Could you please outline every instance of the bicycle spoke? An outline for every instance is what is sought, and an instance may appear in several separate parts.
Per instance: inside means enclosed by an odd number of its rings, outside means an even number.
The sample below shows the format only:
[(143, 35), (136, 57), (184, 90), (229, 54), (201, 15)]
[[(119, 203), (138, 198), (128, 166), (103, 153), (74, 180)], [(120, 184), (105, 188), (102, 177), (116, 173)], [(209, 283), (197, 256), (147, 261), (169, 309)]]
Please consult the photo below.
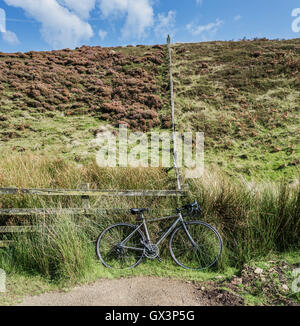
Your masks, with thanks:
[(141, 240), (143, 240), (141, 233), (137, 232), (132, 235), (127, 241), (125, 247), (121, 243), (131, 235), (135, 228), (131, 225), (123, 224), (119, 224), (109, 228), (102, 233), (99, 237), (97, 243), (97, 252), (98, 256), (105, 266), (112, 268), (120, 269), (129, 268), (135, 267), (141, 260), (143, 258), (144, 252), (141, 246)]
[(170, 240), (170, 248), (173, 259), (180, 265), (185, 268), (199, 270), (207, 268), (213, 265), (217, 261), (222, 249), (222, 241), (220, 236), (216, 230), (212, 227), (207, 225), (206, 223), (198, 222), (192, 222), (186, 224), (188, 232), (193, 241), (189, 239), (183, 227), (181, 227), (175, 231)]

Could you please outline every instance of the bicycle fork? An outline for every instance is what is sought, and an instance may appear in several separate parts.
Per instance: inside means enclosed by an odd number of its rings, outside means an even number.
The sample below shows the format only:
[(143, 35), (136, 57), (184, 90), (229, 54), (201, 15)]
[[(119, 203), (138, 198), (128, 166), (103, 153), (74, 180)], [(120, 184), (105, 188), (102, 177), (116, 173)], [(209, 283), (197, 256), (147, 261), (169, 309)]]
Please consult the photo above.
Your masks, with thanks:
[(182, 224), (186, 233), (186, 234), (188, 238), (192, 244), (194, 248), (198, 249), (199, 247), (195, 241), (194, 241), (189, 232), (184, 221), (182, 219)]

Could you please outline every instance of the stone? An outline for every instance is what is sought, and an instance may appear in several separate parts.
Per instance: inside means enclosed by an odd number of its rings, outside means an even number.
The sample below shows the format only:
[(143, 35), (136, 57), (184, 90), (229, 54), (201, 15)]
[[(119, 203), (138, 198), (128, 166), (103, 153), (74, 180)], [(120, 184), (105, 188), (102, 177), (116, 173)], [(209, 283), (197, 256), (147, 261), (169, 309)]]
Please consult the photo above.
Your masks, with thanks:
[(254, 272), (256, 274), (262, 274), (263, 273), (263, 269), (259, 268), (256, 268)]

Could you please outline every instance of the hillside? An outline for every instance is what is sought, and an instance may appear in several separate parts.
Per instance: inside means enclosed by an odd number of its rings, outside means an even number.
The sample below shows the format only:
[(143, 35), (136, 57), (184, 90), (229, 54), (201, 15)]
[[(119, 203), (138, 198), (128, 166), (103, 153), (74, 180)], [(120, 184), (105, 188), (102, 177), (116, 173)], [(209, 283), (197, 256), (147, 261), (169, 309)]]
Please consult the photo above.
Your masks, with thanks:
[[(21, 152), (52, 153), (79, 162), (92, 158), (97, 149), (90, 143), (101, 126), (109, 124), (116, 128), (120, 123), (126, 123), (131, 130), (170, 129), (169, 83), (167, 50), (165, 46), (147, 46), (108, 48), (84, 46), (75, 50), (66, 49), (59, 51), (0, 54), (0, 152), (14, 151)], [(284, 41), (259, 40), (254, 41), (218, 42), (173, 45), (174, 53), (174, 73), (178, 130), (189, 130), (204, 131), (206, 136), (206, 162), (215, 165), (230, 174), (241, 174), (249, 178), (293, 179), (299, 173), (300, 39)]]
[(176, 89), (177, 99), (176, 104), (180, 115), (179, 122), (181, 129), (188, 128), (205, 131), (206, 139), (206, 159), (209, 163), (218, 165), (222, 170), (226, 170), (229, 174), (240, 173), (247, 177), (268, 178), (276, 179), (284, 177), (291, 178), (299, 173), (300, 143), (299, 139), (300, 115), (300, 39), (284, 41), (271, 41), (263, 40), (232, 42), (216, 42), (180, 45), (175, 47), (176, 53), (175, 74), (177, 78)]
[[(213, 304), (282, 305), (299, 304), (300, 294), (292, 292), (293, 270), (299, 267), (300, 229), (299, 217), (300, 203), (299, 163), (300, 159), (299, 125), (300, 107), (300, 39), (283, 41), (259, 39), (253, 41), (225, 42), (210, 42), (173, 45), (174, 78), (177, 131), (204, 131), (206, 170), (202, 179), (184, 181), (189, 187), (185, 197), (90, 197), (89, 205), (100, 210), (91, 215), (84, 209), (84, 215), (71, 214), (59, 208), (87, 208), (86, 196), (44, 196), (24, 194), (3, 194), (0, 201), (1, 217), (0, 241), (15, 240), (9, 248), (0, 248), (0, 266), (7, 274), (7, 292), (0, 294), (0, 304), (12, 304), (24, 296), (56, 290), (69, 289), (74, 286), (98, 280), (138, 276), (182, 279), (197, 285), (200, 295), (211, 299)], [(0, 187), (10, 187), (42, 189), (79, 189), (88, 183), (91, 189), (131, 190), (136, 189), (175, 189), (173, 170), (157, 168), (100, 168), (94, 160), (99, 147), (94, 139), (106, 130), (117, 132), (118, 124), (125, 124), (133, 131), (171, 131), (171, 119), (168, 51), (166, 45), (146, 46), (106, 48), (85, 46), (72, 50), (66, 49), (58, 51), (0, 54)], [(111, 271), (100, 266), (95, 254), (95, 243), (99, 233), (112, 224), (121, 222), (136, 223), (136, 217), (129, 213), (130, 207), (150, 207), (147, 218), (164, 216), (177, 207), (195, 201), (199, 203), (203, 213), (186, 219), (200, 219), (215, 227), (223, 239), (224, 249), (218, 264), (207, 271), (180, 270), (171, 259), (167, 241), (163, 242), (160, 252), (163, 261), (146, 261), (138, 269), (123, 271)], [(149, 226), (149, 232), (155, 243), (172, 221), (161, 219)], [(39, 232), (17, 233), (18, 228), (2, 227), (34, 225)], [(34, 209), (55, 208), (53, 214), (32, 214)], [(19, 215), (19, 208), (28, 209), (32, 216)], [(209, 238), (200, 245), (213, 247)]]

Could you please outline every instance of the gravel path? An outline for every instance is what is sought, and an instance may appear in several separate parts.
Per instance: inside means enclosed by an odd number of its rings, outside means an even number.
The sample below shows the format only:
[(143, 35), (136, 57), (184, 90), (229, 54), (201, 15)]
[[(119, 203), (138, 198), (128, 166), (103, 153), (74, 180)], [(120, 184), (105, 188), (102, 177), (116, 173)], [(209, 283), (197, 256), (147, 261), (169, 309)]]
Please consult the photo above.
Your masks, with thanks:
[(186, 282), (159, 278), (147, 277), (139, 277), (135, 278), (110, 280), (100, 280), (90, 285), (79, 286), (66, 293), (64, 292), (56, 292), (48, 293), (37, 296), (33, 296), (25, 297), (22, 303), (18, 305), (25, 306), (206, 306), (210, 304), (208, 300), (200, 297), (196, 286)]

